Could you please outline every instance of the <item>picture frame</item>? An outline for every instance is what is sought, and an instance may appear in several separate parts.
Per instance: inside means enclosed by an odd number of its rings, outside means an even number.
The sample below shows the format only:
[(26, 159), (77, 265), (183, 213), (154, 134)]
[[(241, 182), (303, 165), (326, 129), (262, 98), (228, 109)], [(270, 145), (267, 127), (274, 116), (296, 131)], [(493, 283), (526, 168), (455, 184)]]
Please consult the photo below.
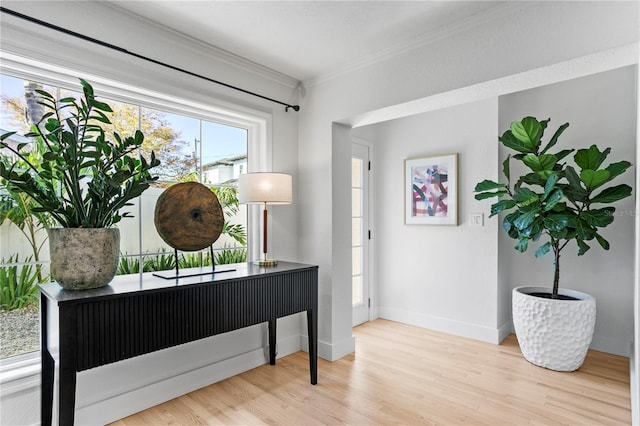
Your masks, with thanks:
[(404, 163), (405, 175), (405, 224), (410, 225), (414, 224), (421, 225), (458, 225), (458, 153), (444, 155), (406, 159)]

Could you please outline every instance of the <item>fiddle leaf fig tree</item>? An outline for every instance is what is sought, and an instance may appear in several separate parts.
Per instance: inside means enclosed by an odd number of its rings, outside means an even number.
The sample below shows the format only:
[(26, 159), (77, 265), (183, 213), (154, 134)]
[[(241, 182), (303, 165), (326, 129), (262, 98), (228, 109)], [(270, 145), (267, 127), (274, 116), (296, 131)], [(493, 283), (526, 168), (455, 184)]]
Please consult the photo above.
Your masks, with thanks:
[[(531, 243), (539, 242), (534, 255), (540, 257), (552, 252), (554, 256), (554, 273), (552, 297), (557, 299), (560, 273), (560, 254), (570, 241), (576, 241), (578, 255), (583, 255), (595, 242), (607, 251), (610, 243), (599, 233), (599, 229), (610, 225), (614, 220), (615, 207), (609, 205), (631, 195), (632, 188), (625, 184), (604, 187), (632, 166), (627, 160), (603, 165), (611, 150), (607, 148), (601, 151), (595, 144), (583, 149), (565, 149), (553, 153), (549, 151), (557, 145), (560, 136), (569, 126), (569, 122), (560, 126), (546, 144), (542, 139), (550, 119), (539, 121), (533, 117), (526, 117), (511, 124), (510, 128), (498, 140), (514, 153), (508, 155), (503, 164), (504, 182), (482, 181), (475, 186), (475, 199), (480, 200), (497, 197), (498, 201), (491, 206), (490, 217), (504, 212), (502, 227), (510, 237), (516, 240), (515, 250), (525, 253)], [(527, 171), (521, 176), (511, 177), (510, 165), (512, 160), (521, 162)], [(573, 166), (566, 160), (573, 153)]]
[(33, 158), (30, 144), (22, 143), (15, 148), (6, 141), (16, 132), (6, 133), (0, 136), (0, 148), (7, 148), (17, 159), (11, 164), (0, 162), (0, 180), (12, 192), (25, 194), (37, 203), (31, 210), (35, 213), (48, 213), (64, 228), (109, 228), (128, 214), (120, 215), (119, 211), (133, 199), (141, 195), (157, 177), (151, 175), (150, 170), (161, 163), (152, 151), (149, 162), (138, 152), (144, 140), (142, 132), (136, 131), (134, 136), (122, 137), (115, 131), (110, 140), (101, 125), (111, 123), (107, 115), (113, 111), (109, 105), (96, 99), (92, 86), (84, 80), (80, 80), (84, 97), (80, 100), (70, 97), (58, 99), (44, 90), (36, 90), (39, 97), (38, 102), (46, 111), (40, 120), (33, 125), (33, 131), (25, 135), (44, 148), (36, 162)]

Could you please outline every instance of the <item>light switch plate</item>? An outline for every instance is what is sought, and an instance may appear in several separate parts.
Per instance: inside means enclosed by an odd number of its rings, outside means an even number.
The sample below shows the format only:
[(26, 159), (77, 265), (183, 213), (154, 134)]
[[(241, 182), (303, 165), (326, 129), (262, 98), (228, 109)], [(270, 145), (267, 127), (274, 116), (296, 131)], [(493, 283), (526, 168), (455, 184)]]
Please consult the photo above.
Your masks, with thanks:
[(469, 215), (469, 225), (471, 226), (478, 227), (482, 227), (484, 224), (484, 217), (483, 213), (472, 213), (470, 214)]

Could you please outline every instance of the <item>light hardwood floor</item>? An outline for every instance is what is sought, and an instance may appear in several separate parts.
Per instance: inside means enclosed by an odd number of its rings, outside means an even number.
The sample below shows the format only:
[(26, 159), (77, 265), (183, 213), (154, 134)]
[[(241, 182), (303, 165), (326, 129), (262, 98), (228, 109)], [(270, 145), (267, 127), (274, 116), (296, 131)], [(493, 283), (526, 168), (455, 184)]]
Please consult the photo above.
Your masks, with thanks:
[(520, 353), (515, 336), (510, 336), (499, 346), (378, 319), (355, 328), (356, 353), (333, 363), (319, 360), (318, 386), (309, 385), (307, 354), (301, 352), (279, 359), (276, 366), (265, 365), (183, 396), (116, 422), (114, 426), (155, 425), (271, 424), (276, 425), (350, 424), (356, 425), (391, 424), (453, 424), (488, 425), (559, 424), (574, 425), (631, 424), (628, 358), (590, 351), (583, 366), (576, 372), (564, 373), (547, 370), (528, 363)]

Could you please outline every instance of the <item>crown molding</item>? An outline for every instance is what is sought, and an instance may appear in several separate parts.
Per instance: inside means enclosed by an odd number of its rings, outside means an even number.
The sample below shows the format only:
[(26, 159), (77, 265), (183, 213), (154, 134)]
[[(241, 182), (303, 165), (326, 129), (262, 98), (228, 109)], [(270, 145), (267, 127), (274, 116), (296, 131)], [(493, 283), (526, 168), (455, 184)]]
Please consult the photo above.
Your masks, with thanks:
[(449, 26), (425, 33), (412, 39), (367, 56), (359, 58), (347, 63), (339, 68), (321, 73), (319, 76), (303, 81), (305, 88), (316, 86), (350, 73), (391, 59), (397, 56), (434, 43), (496, 20), (524, 10), (533, 6), (536, 2), (524, 1), (508, 1), (503, 4), (456, 22)]
[[(162, 39), (162, 43), (171, 44), (194, 55), (216, 62), (223, 63), (237, 70), (243, 71), (293, 90), (298, 88), (300, 81), (295, 78), (248, 60), (232, 53), (154, 22), (142, 16), (126, 11), (119, 6), (101, 0), (92, 2), (78, 2), (78, 7), (87, 8), (83, 13), (94, 16), (104, 16), (124, 22), (128, 21), (135, 23), (135, 26), (153, 34), (156, 39)], [(3, 15), (1, 19), (3, 28), (20, 31), (31, 36), (48, 39), (52, 30), (42, 27), (30, 22), (23, 21), (16, 17)], [(19, 41), (9, 42), (3, 37), (2, 42), (3, 50), (8, 46), (20, 46), (21, 51), (34, 52), (41, 59), (47, 56), (55, 57), (55, 53), (47, 55)], [(55, 42), (63, 46), (83, 49), (88, 46), (87, 42), (69, 38), (66, 36), (57, 38)], [(94, 34), (84, 34), (93, 38)], [(114, 18), (115, 14), (120, 18)], [(127, 46), (118, 46), (124, 48)], [(57, 25), (58, 23), (50, 22)]]
[(109, 9), (116, 13), (135, 20), (140, 24), (154, 28), (156, 33), (170, 40), (180, 46), (193, 52), (198, 55), (206, 57), (213, 60), (220, 61), (226, 64), (293, 89), (297, 88), (300, 82), (295, 78), (255, 62), (249, 60), (199, 39), (190, 36), (171, 28), (153, 21), (141, 15), (133, 13), (121, 7), (115, 2), (108, 2), (101, 0), (94, 2), (95, 5)]

